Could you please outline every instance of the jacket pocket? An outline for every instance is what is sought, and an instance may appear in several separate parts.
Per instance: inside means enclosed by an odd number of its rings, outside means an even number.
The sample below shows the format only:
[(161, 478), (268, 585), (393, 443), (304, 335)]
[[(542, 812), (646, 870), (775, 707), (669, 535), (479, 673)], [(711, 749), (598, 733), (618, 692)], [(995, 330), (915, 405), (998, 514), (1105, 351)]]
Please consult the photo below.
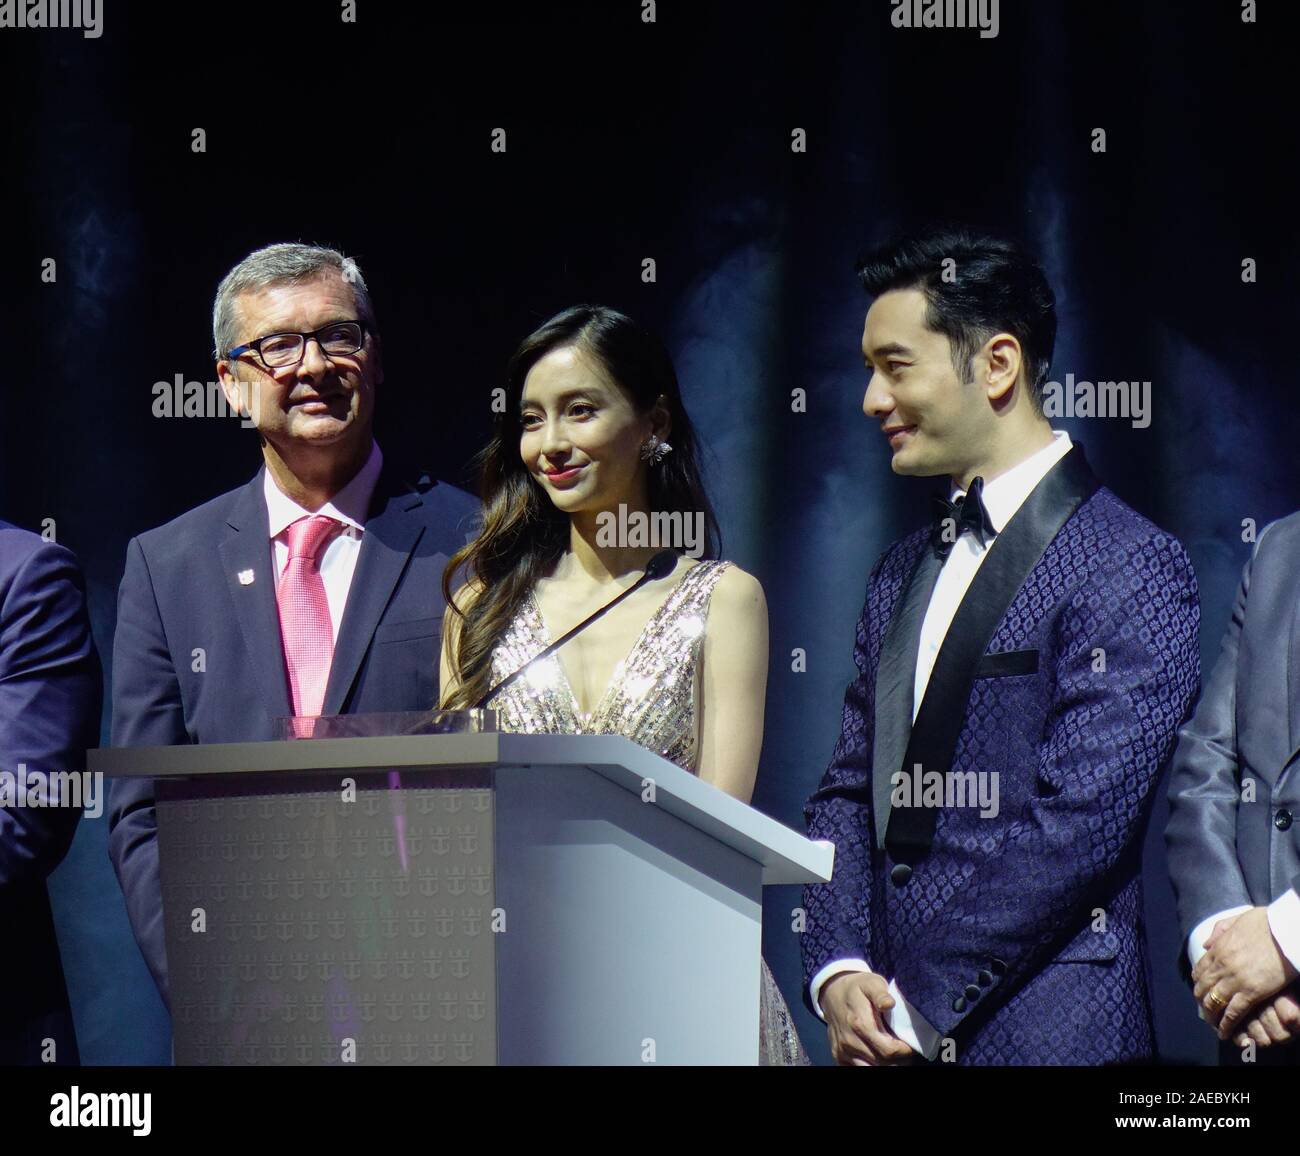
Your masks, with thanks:
[(1087, 926), (1051, 961), (1055, 963), (1080, 962), (1111, 962), (1116, 958), (1119, 946), (1119, 937), (1113, 929), (1102, 932), (1094, 931), (1091, 926)]
[(442, 623), (441, 618), (425, 618), (398, 622), (384, 623), (376, 627), (374, 635), (374, 643), (398, 642), (413, 639), (440, 636)]
[(1020, 676), (1035, 674), (1039, 668), (1039, 650), (1027, 650), (1005, 651), (986, 654), (981, 657), (975, 671), (975, 678)]

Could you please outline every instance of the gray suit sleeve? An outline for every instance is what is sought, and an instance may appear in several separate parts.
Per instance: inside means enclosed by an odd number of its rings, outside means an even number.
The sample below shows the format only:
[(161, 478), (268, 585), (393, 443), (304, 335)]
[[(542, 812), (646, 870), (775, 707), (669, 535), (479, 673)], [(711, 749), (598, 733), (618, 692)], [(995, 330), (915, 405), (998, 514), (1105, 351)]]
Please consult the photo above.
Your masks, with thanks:
[(1184, 941), (1204, 918), (1233, 907), (1253, 904), (1236, 851), (1236, 828), (1240, 791), (1236, 720), (1236, 694), (1239, 646), (1245, 618), (1252, 568), (1267, 531), (1266, 527), (1243, 573), (1219, 656), (1192, 718), (1181, 728), (1173, 758), (1168, 795), (1171, 814), (1165, 833), (1169, 869), (1177, 900), (1178, 917)]

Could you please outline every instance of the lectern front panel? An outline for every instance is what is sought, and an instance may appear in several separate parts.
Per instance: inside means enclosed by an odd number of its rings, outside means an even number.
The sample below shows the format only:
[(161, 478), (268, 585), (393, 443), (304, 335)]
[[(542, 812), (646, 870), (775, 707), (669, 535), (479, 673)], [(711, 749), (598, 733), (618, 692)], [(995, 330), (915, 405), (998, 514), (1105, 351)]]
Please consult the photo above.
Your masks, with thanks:
[(160, 858), (177, 1064), (218, 1065), (471, 1065), (496, 1063), (494, 910), (494, 796), (487, 770), (407, 770), (380, 773), (236, 776), (157, 782)]

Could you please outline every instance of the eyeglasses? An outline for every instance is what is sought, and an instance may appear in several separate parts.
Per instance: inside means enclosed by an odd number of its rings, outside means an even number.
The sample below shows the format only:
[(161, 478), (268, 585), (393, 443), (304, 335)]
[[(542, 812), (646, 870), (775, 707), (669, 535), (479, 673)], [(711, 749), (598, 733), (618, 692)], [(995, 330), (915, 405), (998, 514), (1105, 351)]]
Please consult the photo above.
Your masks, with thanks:
[(367, 330), (363, 321), (337, 321), (310, 333), (285, 332), (267, 335), (230, 350), (226, 357), (232, 360), (251, 350), (256, 353), (267, 368), (281, 368), (299, 364), (304, 356), (307, 342), (313, 338), (317, 341), (323, 353), (328, 356), (346, 356), (358, 352), (363, 346)]

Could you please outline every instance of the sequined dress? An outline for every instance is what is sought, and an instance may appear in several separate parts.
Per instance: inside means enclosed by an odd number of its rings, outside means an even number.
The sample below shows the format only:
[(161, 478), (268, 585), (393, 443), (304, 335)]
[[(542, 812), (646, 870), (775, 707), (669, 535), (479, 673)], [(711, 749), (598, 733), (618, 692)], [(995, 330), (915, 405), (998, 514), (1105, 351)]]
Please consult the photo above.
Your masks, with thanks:
[[(695, 774), (698, 755), (698, 714), (700, 657), (710, 598), (717, 582), (731, 563), (703, 561), (691, 566), (660, 608), (651, 617), (628, 655), (620, 662), (603, 697), (589, 715), (581, 713), (558, 656), (548, 656), (486, 704), (497, 712), (501, 729), (510, 733), (613, 734), (625, 736)], [(760, 1064), (808, 1065), (788, 1008), (766, 963), (762, 963), (760, 1021)], [(493, 652), (492, 677), (498, 681), (524, 665), (550, 642), (539, 608), (531, 593)]]

